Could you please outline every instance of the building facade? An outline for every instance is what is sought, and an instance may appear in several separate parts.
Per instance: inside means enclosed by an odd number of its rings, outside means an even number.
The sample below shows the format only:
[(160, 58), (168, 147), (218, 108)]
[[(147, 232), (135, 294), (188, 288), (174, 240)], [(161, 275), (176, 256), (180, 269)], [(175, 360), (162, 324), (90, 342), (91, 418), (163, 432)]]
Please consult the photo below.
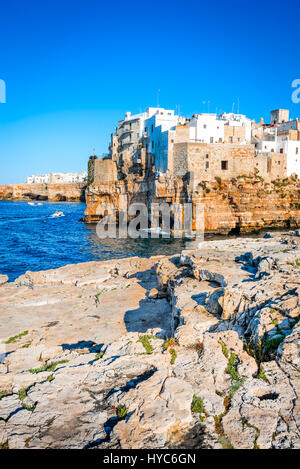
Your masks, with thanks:
[(53, 173), (42, 175), (33, 175), (26, 178), (26, 184), (44, 184), (51, 183), (55, 184), (62, 183), (77, 183), (77, 182), (81, 183), (87, 181), (87, 172), (83, 171), (82, 173)]

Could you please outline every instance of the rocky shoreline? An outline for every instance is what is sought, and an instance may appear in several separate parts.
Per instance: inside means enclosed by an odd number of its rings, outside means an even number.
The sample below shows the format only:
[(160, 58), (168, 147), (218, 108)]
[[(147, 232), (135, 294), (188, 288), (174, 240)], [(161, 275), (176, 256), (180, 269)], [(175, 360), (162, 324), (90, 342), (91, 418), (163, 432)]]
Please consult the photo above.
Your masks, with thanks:
[(174, 257), (133, 258), (101, 262), (90, 262), (37, 273), (28, 272), (13, 283), (8, 283), (4, 275), (0, 279), (0, 447), (7, 448), (240, 448), (300, 448), (300, 321), (300, 238), (298, 232), (272, 234), (264, 239), (244, 238), (203, 242), (197, 251), (186, 250)]
[(34, 200), (41, 201), (49, 201), (58, 202), (62, 201), (73, 202), (85, 201), (85, 194), (86, 184), (82, 183), (68, 183), (54, 184), (20, 184), (0, 185), (0, 201), (30, 201)]

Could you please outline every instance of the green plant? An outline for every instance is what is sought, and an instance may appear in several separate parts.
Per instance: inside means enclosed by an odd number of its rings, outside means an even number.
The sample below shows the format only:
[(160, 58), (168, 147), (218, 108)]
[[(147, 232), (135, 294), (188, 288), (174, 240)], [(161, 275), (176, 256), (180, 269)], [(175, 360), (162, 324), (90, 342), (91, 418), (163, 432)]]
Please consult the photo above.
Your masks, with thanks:
[(177, 354), (174, 348), (171, 348), (169, 351), (169, 352), (171, 355), (171, 360), (170, 362), (172, 366), (175, 362), (177, 357)]
[(28, 331), (25, 331), (15, 336), (9, 338), (5, 343), (6, 344), (14, 343), (15, 342), (20, 338), (27, 335), (28, 333)]
[(232, 352), (231, 352), (227, 367), (225, 371), (226, 373), (230, 374), (232, 379), (237, 381), (239, 380), (239, 376), (236, 369), (234, 365), (236, 361), (236, 354)]
[(124, 420), (126, 418), (128, 411), (126, 406), (124, 405), (119, 405), (117, 409), (117, 414), (118, 420)]
[(138, 342), (142, 343), (143, 346), (146, 352), (146, 354), (152, 354), (153, 350), (154, 350), (151, 344), (150, 345), (150, 340), (158, 339), (158, 338), (152, 335), (144, 335), (143, 337), (142, 335), (138, 341)]
[(242, 417), (241, 421), (243, 426), (248, 426), (246, 427), (251, 428), (255, 430), (255, 435), (253, 443), (253, 449), (260, 449), (257, 443), (257, 441), (260, 435), (260, 430), (255, 426), (249, 423), (246, 418)]
[(52, 373), (51, 375), (47, 377), (47, 381), (50, 382), (52, 382), (54, 380), (54, 376)]
[(53, 362), (49, 364), (45, 364), (43, 367), (36, 369), (30, 369), (29, 372), (33, 374), (37, 374), (43, 372), (50, 372), (54, 371), (57, 365), (61, 364), (68, 363), (68, 360), (61, 360), (63, 361)]
[(298, 259), (296, 259), (295, 262), (297, 266), (300, 266), (300, 260)]
[(264, 351), (267, 353), (270, 352), (274, 352), (285, 338), (284, 334), (266, 339), (263, 344)]
[(174, 346), (175, 344), (175, 339), (173, 338), (170, 338), (166, 339), (163, 345), (163, 350), (165, 351), (170, 347)]
[(9, 448), (8, 440), (5, 442), (1, 445), (0, 444), (0, 449), (4, 450), (8, 450)]
[(194, 413), (198, 413), (200, 416), (201, 421), (204, 421), (208, 416), (207, 412), (206, 412), (204, 407), (203, 400), (194, 394), (193, 397), (191, 405), (191, 412)]
[(20, 348), (29, 348), (32, 342), (32, 340), (28, 341)]
[(218, 343), (221, 345), (223, 355), (227, 358), (228, 358), (228, 354), (229, 354), (228, 350), (224, 343), (223, 343), (220, 339)]
[(96, 356), (96, 360), (102, 359), (105, 353), (104, 351), (100, 351)]
[(28, 406), (28, 405), (24, 403), (25, 398), (27, 397), (28, 391), (29, 390), (31, 386), (29, 386), (29, 387), (25, 389), (26, 388), (21, 389), (18, 394), (19, 400), (21, 401), (22, 405), (22, 407), (28, 411), (32, 412), (35, 410), (37, 403), (33, 404), (32, 406)]
[(265, 372), (263, 368), (262, 369), (262, 365), (259, 371), (255, 376), (256, 379), (260, 379), (266, 381), (264, 382), (268, 382), (268, 380), (265, 374)]

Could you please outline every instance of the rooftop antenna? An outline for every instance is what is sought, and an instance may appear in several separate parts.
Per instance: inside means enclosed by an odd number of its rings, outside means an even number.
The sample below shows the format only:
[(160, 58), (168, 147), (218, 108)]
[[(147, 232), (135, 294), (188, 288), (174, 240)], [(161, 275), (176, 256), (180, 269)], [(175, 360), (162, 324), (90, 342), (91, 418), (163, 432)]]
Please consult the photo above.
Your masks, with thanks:
[(208, 106), (208, 112), (209, 114), (210, 101), (207, 102)]
[(157, 93), (157, 107), (159, 108), (160, 107), (159, 104), (160, 88), (159, 90), (158, 88)]
[(234, 113), (234, 109), (235, 103), (233, 101), (232, 108), (232, 113)]
[(206, 103), (204, 100), (203, 102), (202, 105), (203, 103), (202, 112), (205, 112), (205, 109), (204, 108)]
[(238, 98), (237, 111), (238, 115), (239, 114), (240, 104), (240, 98)]

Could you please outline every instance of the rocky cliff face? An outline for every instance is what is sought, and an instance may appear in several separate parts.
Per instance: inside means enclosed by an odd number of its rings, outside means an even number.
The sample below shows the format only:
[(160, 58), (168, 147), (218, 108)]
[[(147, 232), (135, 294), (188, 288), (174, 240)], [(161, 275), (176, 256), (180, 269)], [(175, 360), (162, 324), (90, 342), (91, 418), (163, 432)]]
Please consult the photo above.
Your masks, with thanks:
[(300, 226), (300, 181), (293, 179), (278, 180), (268, 183), (259, 178), (251, 177), (242, 177), (233, 179), (229, 181), (223, 181), (219, 178), (213, 183), (203, 182), (195, 186), (188, 179), (170, 178), (163, 178), (157, 179), (150, 179), (146, 181), (119, 181), (115, 183), (105, 184), (94, 183), (88, 187), (86, 194), (87, 209), (85, 213), (87, 223), (97, 223), (103, 213), (103, 203), (112, 203), (118, 211), (120, 194), (127, 194), (130, 202), (140, 201), (150, 206), (151, 202), (183, 203), (191, 201), (195, 204), (203, 204), (205, 212), (205, 233), (214, 233), (226, 234), (230, 232), (245, 233), (265, 228), (296, 228)]
[(64, 201), (85, 201), (85, 184), (81, 183), (66, 183), (64, 184), (22, 184), (0, 185), (0, 200), (25, 201), (33, 200)]
[(148, 259), (133, 258), (115, 261), (86, 263), (38, 273), (28, 272), (13, 283), (6, 283), (7, 278), (1, 278), (0, 313), (0, 448), (230, 448), (280, 449), (300, 448), (300, 377), (300, 296), (299, 283), (300, 261), (300, 238), (298, 232), (286, 234), (276, 234), (266, 239), (234, 239), (204, 242), (199, 250), (185, 251), (171, 259), (164, 256)]

